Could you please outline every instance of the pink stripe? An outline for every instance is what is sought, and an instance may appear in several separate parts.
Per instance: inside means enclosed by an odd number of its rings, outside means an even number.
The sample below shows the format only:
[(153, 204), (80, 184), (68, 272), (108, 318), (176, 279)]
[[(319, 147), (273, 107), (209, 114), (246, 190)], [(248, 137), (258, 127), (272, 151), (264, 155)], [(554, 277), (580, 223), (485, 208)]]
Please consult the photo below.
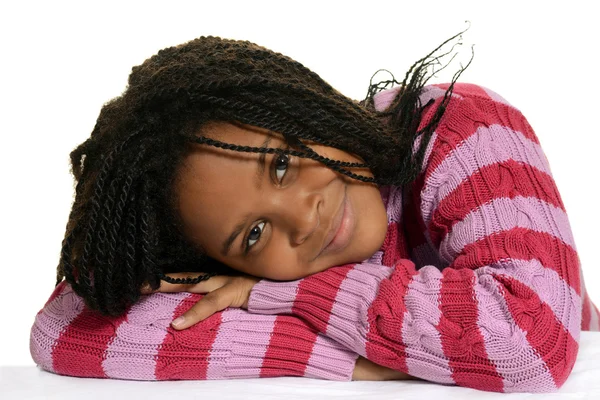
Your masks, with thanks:
[(37, 314), (30, 335), (30, 352), (34, 362), (44, 369), (50, 371), (54, 372), (53, 365), (52, 352), (60, 336), (69, 325), (84, 309), (84, 303), (82, 299), (74, 293), (70, 285), (63, 281), (55, 290), (52, 295), (54, 298), (46, 304), (41, 312)]
[[(533, 290), (507, 275), (499, 274), (494, 277), (504, 288), (502, 292), (509, 310), (518, 326), (525, 332), (528, 341), (532, 347), (544, 360), (557, 388), (561, 387), (569, 375), (575, 362), (578, 349), (578, 343), (564, 328), (561, 324), (557, 323), (556, 316), (547, 304), (540, 300), (539, 296)], [(548, 386), (544, 388), (531, 388), (537, 391), (547, 391), (554, 386)]]
[[(231, 376), (237, 378), (260, 378), (262, 364), (270, 342), (277, 315), (264, 315), (250, 314), (244, 310), (232, 308), (222, 311), (222, 321), (211, 349), (207, 371), (207, 379), (223, 379)], [(237, 334), (234, 338), (232, 334), (234, 326)]]
[(546, 157), (540, 145), (528, 139), (521, 133), (500, 125), (493, 125), (488, 128), (480, 128), (472, 135), (449, 154), (428, 177), (421, 192), (421, 204), (423, 220), (428, 227), (434, 211), (442, 200), (470, 176), (482, 167), (511, 159), (516, 161), (525, 163), (540, 170), (551, 176), (551, 171)]
[(403, 203), (403, 192), (401, 187), (397, 186), (391, 188), (387, 196), (387, 201), (386, 210), (388, 221), (388, 225), (394, 222), (399, 223), (401, 222)]
[[(366, 356), (366, 340), (370, 327), (366, 315), (368, 307), (372, 304), (377, 294), (380, 281), (388, 278), (394, 270), (393, 268), (376, 268), (368, 264), (356, 264), (348, 273), (340, 285), (333, 306), (325, 334), (340, 343), (347, 348), (361, 355)], [(361, 295), (362, 299), (360, 304), (356, 303), (357, 294)]]
[[(339, 344), (329, 337), (319, 334), (316, 339), (315, 343), (315, 347), (328, 347), (332, 350), (318, 353), (312, 352), (303, 377), (312, 378), (316, 378), (334, 380), (341, 380), (342, 377), (346, 377), (349, 373), (343, 367), (347, 365), (348, 359), (355, 360), (358, 356), (356, 353), (349, 350), (346, 352), (341, 352)], [(333, 369), (325, 371), (318, 368), (318, 366), (328, 366)], [(331, 358), (339, 358), (339, 362), (332, 364)]]
[(556, 391), (554, 380), (544, 361), (528, 342), (526, 335), (513, 319), (501, 292), (502, 285), (489, 275), (486, 267), (476, 271), (478, 282), (474, 287), (478, 308), (478, 324), (489, 359), (503, 379), (504, 392), (528, 392), (535, 388), (545, 388), (549, 391)]
[[(107, 377), (125, 379), (148, 380), (156, 380), (156, 359), (159, 349), (167, 334), (167, 329), (170, 325), (175, 310), (185, 298), (189, 298), (190, 294), (179, 293), (175, 294), (157, 293), (142, 298), (130, 308), (126, 320), (121, 323), (117, 329), (114, 339), (107, 347), (102, 364), (102, 368)], [(136, 348), (136, 355), (132, 358), (131, 351), (132, 346)]]
[(437, 327), (440, 321), (441, 313), (439, 306), (440, 299), (439, 295), (442, 275), (440, 271), (433, 266), (425, 266), (419, 270), (419, 274), (413, 277), (404, 300), (407, 311), (404, 315), (402, 330), (402, 341), (406, 346), (406, 363), (409, 370), (407, 374), (430, 381), (447, 384), (455, 384), (447, 358), (444, 353), (440, 336)]
[(497, 93), (485, 87), (481, 86), (480, 86), (490, 98), (496, 102), (515, 108), (514, 106), (513, 106), (505, 99)]
[(483, 267), (476, 272), (479, 274), (504, 275), (509, 276), (525, 285), (534, 291), (543, 302), (547, 304), (561, 323), (574, 339), (578, 340), (580, 332), (582, 299), (571, 286), (566, 283), (554, 270), (544, 267), (539, 260), (534, 259), (528, 260), (513, 259), (499, 263), (496, 263), (488, 267)]
[(386, 209), (388, 208), (387, 203), (388, 205), (389, 194), (392, 188), (392, 186), (379, 186), (379, 189), (383, 204)]
[(60, 295), (68, 284), (65, 280), (63, 280), (57, 285), (55, 287), (52, 293), (47, 301), (45, 302), (44, 307), (54, 300), (58, 295)]
[(448, 260), (453, 260), (462, 252), (465, 247), (490, 235), (518, 227), (530, 229), (534, 231), (546, 233), (559, 239), (570, 246), (576, 251), (575, 245), (567, 214), (563, 210), (535, 197), (528, 197), (516, 196), (512, 198), (497, 198), (473, 210), (462, 220), (456, 223), (452, 229), (452, 233), (447, 235), (440, 244), (440, 256)]
[[(380, 92), (373, 97), (375, 107), (378, 112), (385, 111), (390, 105), (396, 96), (401, 87), (397, 85), (396, 87)], [(446, 90), (436, 86), (430, 85), (424, 87), (420, 95), (419, 96), (422, 106), (425, 106), (431, 99), (435, 100), (444, 96)], [(459, 98), (463, 97), (453, 92), (452, 97)]]
[[(429, 159), (432, 153), (434, 145), (438, 135), (437, 132), (433, 132), (427, 144), (427, 149), (426, 147), (425, 153), (423, 157), (423, 163), (421, 167), (421, 172), (424, 172), (429, 164)], [(412, 153), (413, 157), (419, 149), (424, 135), (420, 135), (415, 138), (413, 145), (413, 149)]]
[[(302, 280), (286, 282), (285, 285), (279, 285), (277, 281), (263, 280), (255, 285), (255, 288), (262, 287), (267, 287), (266, 292), (272, 295), (258, 300), (257, 296), (251, 296), (248, 305), (248, 310), (252, 310), (252, 300), (260, 301), (260, 306), (261, 314), (275, 315), (286, 314), (294, 314), (292, 311), (295, 299), (299, 291), (299, 285)], [(290, 301), (286, 303), (282, 303), (277, 299), (290, 299)]]
[(401, 87), (397, 85), (396, 87), (386, 90), (380, 92), (376, 94), (373, 98), (375, 109), (380, 112), (388, 108), (392, 101), (396, 96)]
[(383, 251), (379, 250), (376, 252), (370, 257), (362, 262), (363, 263), (369, 263), (373, 264), (382, 265)]

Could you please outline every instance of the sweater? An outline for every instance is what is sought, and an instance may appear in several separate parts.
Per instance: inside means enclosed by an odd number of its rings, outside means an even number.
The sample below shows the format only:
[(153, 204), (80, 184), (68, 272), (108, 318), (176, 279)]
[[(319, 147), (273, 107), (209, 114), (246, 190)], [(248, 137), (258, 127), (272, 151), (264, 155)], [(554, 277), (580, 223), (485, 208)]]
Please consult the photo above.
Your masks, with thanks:
[[(600, 314), (587, 295), (574, 240), (565, 209), (538, 139), (522, 113), (493, 91), (473, 84), (456, 84), (450, 102), (427, 146), (420, 176), (406, 187), (387, 186), (379, 188), (388, 216), (388, 231), (380, 250), (363, 262), (337, 266), (296, 281), (280, 282), (263, 279), (252, 288), (247, 310), (228, 308), (181, 332), (170, 328), (170, 322), (204, 296), (187, 293), (155, 293), (144, 297), (120, 317), (105, 317), (87, 308), (66, 282), (60, 283), (35, 318), (30, 337), (31, 356), (41, 368), (58, 374), (87, 377), (147, 380), (190, 379), (223, 379), (290, 376), (349, 381), (358, 356), (428, 381), (500, 392), (553, 392), (566, 381), (577, 355), (580, 330), (599, 330)], [(431, 120), (448, 84), (425, 86), (420, 98), (424, 108), (421, 126)], [(397, 87), (376, 94), (375, 108), (385, 110), (398, 91)]]

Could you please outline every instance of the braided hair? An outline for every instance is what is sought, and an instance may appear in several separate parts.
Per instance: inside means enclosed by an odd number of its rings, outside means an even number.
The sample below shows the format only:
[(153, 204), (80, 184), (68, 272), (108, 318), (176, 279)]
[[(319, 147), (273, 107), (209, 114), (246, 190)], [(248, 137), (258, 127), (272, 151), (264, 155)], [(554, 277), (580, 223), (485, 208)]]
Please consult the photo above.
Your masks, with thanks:
[[(200, 135), (203, 126), (213, 120), (242, 123), (280, 132), (291, 147), (283, 153), (317, 160), (327, 167), (353, 178), (382, 185), (405, 185), (416, 178), (427, 141), (441, 118), (452, 91), (452, 86), (465, 67), (456, 73), (434, 118), (418, 132), (421, 113), (428, 105), (420, 104), (418, 96), (427, 81), (429, 68), (439, 64), (440, 57), (433, 56), (443, 45), (460, 36), (460, 32), (412, 66), (401, 83), (394, 79), (370, 85), (367, 97), (361, 103), (351, 100), (334, 89), (316, 74), (292, 59), (247, 41), (228, 40), (209, 36), (164, 49), (132, 69), (126, 90), (103, 106), (90, 137), (71, 152), (70, 159), (75, 182), (75, 199), (69, 216), (57, 271), (57, 284), (65, 279), (89, 307), (107, 315), (120, 315), (139, 299), (141, 287), (145, 285), (157, 290), (161, 280), (177, 283), (195, 283), (218, 274), (237, 274), (234, 270), (212, 259), (183, 236), (182, 221), (176, 209), (174, 185), (179, 167), (193, 144), (200, 143), (236, 151), (274, 153), (282, 150), (258, 148), (220, 142)], [(322, 157), (306, 145), (307, 140), (360, 155), (366, 164), (341, 162)], [(401, 84), (401, 90), (388, 109), (382, 112), (375, 111), (372, 96), (393, 84)], [(176, 280), (164, 274), (182, 271), (206, 272), (202, 277)], [(374, 178), (354, 174), (349, 169), (366, 165), (372, 170)], [(424, 137), (416, 156), (412, 156), (412, 144), (419, 134)]]

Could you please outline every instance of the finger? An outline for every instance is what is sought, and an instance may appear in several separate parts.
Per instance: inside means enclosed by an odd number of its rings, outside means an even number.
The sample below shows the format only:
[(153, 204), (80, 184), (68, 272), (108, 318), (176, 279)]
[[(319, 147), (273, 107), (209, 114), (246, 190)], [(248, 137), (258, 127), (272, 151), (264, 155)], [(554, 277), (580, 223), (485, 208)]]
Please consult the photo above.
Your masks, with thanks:
[(205, 296), (182, 315), (172, 322), (173, 329), (182, 330), (194, 325), (197, 323), (202, 321), (215, 313), (223, 310), (231, 304), (231, 291), (215, 290)]
[[(213, 277), (195, 284), (184, 284), (170, 283), (163, 280), (160, 281), (160, 287), (156, 290), (159, 292), (167, 293), (186, 292), (203, 294), (211, 292), (223, 286), (225, 282), (224, 281), (223, 276), (213, 276)], [(173, 278), (196, 278), (205, 274), (181, 273), (166, 274), (166, 275)]]

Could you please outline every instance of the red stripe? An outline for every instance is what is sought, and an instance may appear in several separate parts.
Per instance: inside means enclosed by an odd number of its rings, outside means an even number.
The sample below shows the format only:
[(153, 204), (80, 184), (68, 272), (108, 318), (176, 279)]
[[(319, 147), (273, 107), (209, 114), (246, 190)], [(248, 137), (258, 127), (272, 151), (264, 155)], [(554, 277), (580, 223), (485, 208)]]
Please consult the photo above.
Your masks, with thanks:
[(581, 330), (584, 331), (589, 331), (590, 329), (591, 321), (591, 317), (592, 307), (590, 299), (587, 293), (588, 292), (586, 292), (583, 298), (582, 307), (582, 313)]
[[(488, 93), (485, 89), (477, 85), (466, 83), (458, 83), (454, 85), (453, 93), (474, 100), (478, 109), (482, 110), (486, 114), (500, 118), (501, 124), (506, 126), (510, 126), (514, 123), (520, 124), (519, 120), (524, 119), (518, 109), (512, 105), (501, 102), (496, 102)], [(520, 131), (529, 135), (533, 131), (527, 122)], [(433, 85), (446, 90), (450, 86), (446, 83)], [(539, 143), (535, 137), (536, 143)], [(501, 98), (500, 94), (496, 93)]]
[(385, 250), (382, 258), (382, 264), (386, 266), (392, 266), (399, 260), (409, 258), (408, 247), (407, 248), (406, 237), (402, 224), (392, 222), (388, 225), (388, 229), (382, 247)]
[(454, 224), (464, 219), (467, 214), (484, 204), (499, 198), (513, 198), (517, 196), (535, 197), (565, 211), (565, 207), (552, 177), (534, 167), (511, 160), (496, 163), (480, 168), (462, 182), (438, 204), (429, 223), (429, 229), (432, 241), (437, 249), (445, 236), (451, 231)]
[[(184, 330), (176, 331), (169, 325), (167, 329), (167, 334), (157, 354), (155, 375), (157, 380), (183, 379), (188, 380), (205, 380), (207, 376), (208, 360), (215, 339), (218, 333), (221, 322), (222, 312), (217, 312), (208, 318), (193, 326)], [(177, 306), (173, 314), (173, 319), (177, 318), (188, 310), (205, 295), (191, 294)]]
[[(455, 83), (452, 93), (460, 95), (464, 97), (469, 97), (477, 96), (482, 97), (486, 99), (492, 100), (484, 89), (478, 85), (473, 84), (469, 83)], [(447, 90), (451, 83), (442, 83), (433, 85), (442, 89)]]
[[(355, 264), (348, 264), (350, 265), (341, 266), (328, 269), (325, 274), (316, 274), (303, 278), (298, 285), (298, 291), (294, 303), (298, 302), (301, 305), (297, 308), (295, 304), (292, 308), (292, 314), (304, 318), (308, 321), (320, 332), (327, 333), (327, 326), (337, 294), (344, 279)], [(319, 301), (317, 306), (313, 300), (316, 295)]]
[[(504, 126), (519, 132), (533, 142), (539, 144), (539, 140), (528, 122), (519, 110), (505, 104), (478, 97), (458, 99), (452, 98), (448, 105), (442, 120), (436, 129), (437, 139), (434, 144), (427, 166), (425, 180), (429, 179), (431, 175), (453, 150), (470, 137), (480, 128), (496, 124)], [(426, 112), (422, 122), (422, 127), (430, 119), (439, 104), (437, 100), (435, 105)], [(492, 106), (493, 111), (489, 110)]]
[(366, 350), (366, 358), (377, 364), (405, 373), (409, 373), (406, 361), (407, 356), (405, 350), (406, 346), (402, 341), (402, 330), (404, 315), (407, 311), (404, 301), (409, 286), (413, 278), (417, 273), (414, 262), (404, 258), (395, 264), (395, 270), (389, 278), (381, 281), (377, 296), (368, 311), (369, 331), (367, 335)]
[(315, 343), (318, 335), (305, 322), (294, 316), (285, 315), (281, 315), (276, 318), (272, 336), (266, 351), (260, 375), (261, 378), (268, 377), (277, 377), (282, 375), (283, 370), (286, 376), (304, 376)]
[(405, 197), (403, 213), (402, 217), (409, 248), (412, 250), (427, 242), (424, 232), (426, 231), (426, 227), (423, 221), (420, 205), (420, 195), (424, 180), (424, 174), (421, 174), (413, 183)]
[(115, 337), (117, 328), (126, 320), (126, 313), (119, 317), (111, 317), (103, 316), (96, 311), (91, 310), (86, 306), (83, 310), (66, 328), (60, 336), (52, 352), (53, 368), (56, 373), (71, 376), (107, 378), (102, 366), (106, 349)]
[[(446, 109), (445, 114), (435, 131), (437, 136), (434, 142), (428, 159), (422, 160), (426, 163), (426, 168), (423, 173), (423, 182), (427, 180), (431, 174), (447, 157), (450, 152), (455, 148), (457, 144), (461, 142), (476, 130), (472, 123), (466, 124), (463, 129), (467, 131), (469, 135), (459, 138), (449, 130), (446, 124), (449, 118), (457, 118), (465, 119), (458, 112), (461, 100), (457, 100), (453, 98), (449, 103)], [(424, 126), (433, 116), (435, 110), (439, 105), (442, 99), (438, 99), (430, 109), (425, 113), (421, 123)], [(446, 143), (446, 136), (449, 136), (450, 143)], [(439, 140), (441, 136), (445, 140)], [(420, 189), (418, 193), (420, 194)]]
[(550, 372), (557, 387), (562, 386), (572, 369), (577, 355), (578, 343), (566, 330), (562, 324), (556, 317), (549, 306), (541, 301), (537, 294), (530, 288), (518, 281), (504, 275), (496, 275), (495, 279), (503, 285), (502, 291), (510, 312), (517, 324), (526, 334), (527, 339), (530, 344), (544, 361)]
[(457, 269), (474, 269), (495, 263), (505, 259), (521, 259), (526, 260), (537, 259), (545, 267), (553, 270), (579, 294), (581, 294), (581, 288), (579, 270), (579, 259), (575, 250), (558, 238), (543, 232), (539, 232), (526, 228), (518, 227), (509, 230), (490, 234), (479, 240), (466, 246), (452, 263), (450, 267)]
[(486, 351), (484, 339), (477, 324), (478, 314), (475, 291), (473, 286), (478, 281), (471, 270), (455, 270), (448, 268), (443, 270), (440, 293), (440, 309), (442, 314), (437, 328), (439, 332), (444, 353), (449, 360), (449, 365), (452, 369), (452, 377), (458, 385), (489, 391), (502, 392), (504, 388), (503, 380), (490, 360)]

